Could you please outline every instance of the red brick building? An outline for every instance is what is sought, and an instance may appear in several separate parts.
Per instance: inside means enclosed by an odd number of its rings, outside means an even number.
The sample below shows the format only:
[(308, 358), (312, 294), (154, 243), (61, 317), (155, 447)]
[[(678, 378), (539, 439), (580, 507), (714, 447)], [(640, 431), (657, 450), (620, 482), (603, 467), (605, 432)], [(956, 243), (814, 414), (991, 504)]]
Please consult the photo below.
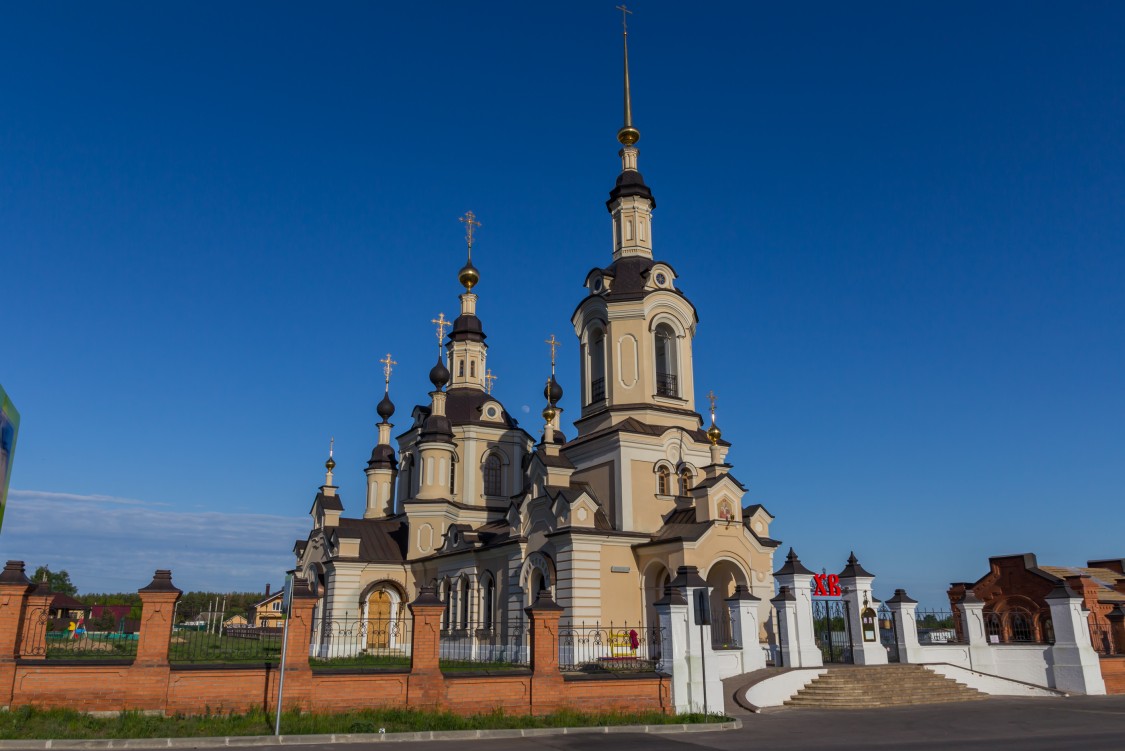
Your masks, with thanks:
[[(969, 590), (985, 603), (985, 626), (991, 640), (998, 643), (1053, 642), (1054, 637), (1046, 595), (1061, 583), (1083, 598), (1084, 606), (1089, 612), (1088, 618), (1093, 646), (1102, 655), (1125, 654), (1125, 559), (1093, 560), (1081, 567), (1040, 566), (1034, 554), (1026, 554), (999, 556), (989, 558), (989, 572), (973, 583), (953, 583), (948, 591), (951, 606), (955, 606)], [(956, 621), (958, 608), (952, 607)]]

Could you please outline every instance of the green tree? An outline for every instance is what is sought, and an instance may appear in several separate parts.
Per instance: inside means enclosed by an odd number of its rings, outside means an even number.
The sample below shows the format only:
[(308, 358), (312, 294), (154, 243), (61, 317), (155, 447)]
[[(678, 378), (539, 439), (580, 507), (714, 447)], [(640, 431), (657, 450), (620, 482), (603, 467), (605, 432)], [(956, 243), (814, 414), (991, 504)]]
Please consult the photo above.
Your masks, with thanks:
[(72, 596), (76, 595), (78, 591), (77, 587), (71, 582), (68, 572), (65, 569), (58, 572), (53, 572), (49, 570), (48, 566), (42, 565), (37, 568), (32, 576), (32, 580), (37, 583), (43, 580), (45, 575), (51, 591)]

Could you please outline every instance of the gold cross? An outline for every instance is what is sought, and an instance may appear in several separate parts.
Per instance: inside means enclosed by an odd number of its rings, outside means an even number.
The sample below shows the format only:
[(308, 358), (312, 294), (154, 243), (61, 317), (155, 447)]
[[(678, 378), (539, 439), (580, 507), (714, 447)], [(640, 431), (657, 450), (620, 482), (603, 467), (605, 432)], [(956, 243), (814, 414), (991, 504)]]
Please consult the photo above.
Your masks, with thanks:
[(625, 34), (627, 35), (627, 15), (634, 13), (628, 9), (624, 4), (616, 7), (616, 9), (622, 11), (623, 17), (623, 29)]
[(550, 339), (544, 341), (551, 347), (551, 359), (552, 373), (554, 373), (556, 362), (556, 349), (561, 343), (556, 339), (554, 334), (552, 332)]
[(476, 221), (475, 215), (471, 210), (458, 220), (466, 224), (466, 238), (470, 259), (473, 240), (474, 226), (478, 227), (482, 226), (480, 222)]
[(440, 348), (445, 336), (445, 329), (452, 326), (452, 323), (444, 318), (444, 314), (442, 311), (437, 319), (432, 319), (431, 322), (437, 326), (437, 337)]
[(333, 456), (334, 448), (334, 437), (330, 437), (330, 458), (334, 457)]
[(710, 411), (713, 418), (715, 409), (715, 404), (717, 400), (717, 396), (713, 392), (711, 389), (706, 397), (710, 402)]
[(389, 382), (392, 371), (392, 366), (399, 364), (391, 358), (391, 354), (387, 353), (383, 359), (378, 361), (384, 365), (383, 371), (385, 378), (385, 382), (389, 387)]
[(491, 394), (493, 387), (494, 382), (498, 377), (494, 375), (490, 369), (488, 369), (485, 376), (487, 392)]

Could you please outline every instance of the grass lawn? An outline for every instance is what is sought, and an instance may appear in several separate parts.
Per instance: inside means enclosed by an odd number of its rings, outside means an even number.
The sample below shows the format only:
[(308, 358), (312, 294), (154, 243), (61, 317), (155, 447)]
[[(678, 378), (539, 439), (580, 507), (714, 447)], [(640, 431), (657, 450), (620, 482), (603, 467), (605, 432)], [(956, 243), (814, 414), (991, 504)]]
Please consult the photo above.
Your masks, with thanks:
[[(682, 715), (667, 715), (656, 713), (584, 713), (573, 711), (562, 711), (546, 716), (507, 715), (500, 711), (464, 717), (455, 714), (398, 709), (375, 709), (359, 712), (317, 715), (291, 711), (282, 714), (282, 734), (377, 733), (381, 729), (392, 732), (518, 728), (566, 727), (636, 724), (662, 724), (720, 722), (728, 718), (717, 715), (690, 714)], [(24, 706), (0, 714), (0, 739), (152, 738), (257, 735), (268, 735), (273, 733), (273, 715), (258, 711), (242, 715), (226, 714), (186, 717), (154, 717), (126, 711), (114, 717), (95, 717), (69, 710), (42, 710)]]

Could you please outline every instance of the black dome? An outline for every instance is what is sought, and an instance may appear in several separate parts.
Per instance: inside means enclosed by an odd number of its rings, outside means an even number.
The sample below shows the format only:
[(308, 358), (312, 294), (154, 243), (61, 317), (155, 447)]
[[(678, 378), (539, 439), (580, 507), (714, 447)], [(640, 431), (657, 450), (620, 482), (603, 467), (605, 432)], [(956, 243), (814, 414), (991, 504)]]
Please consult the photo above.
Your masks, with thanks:
[(553, 373), (544, 389), (544, 396), (550, 404), (555, 405), (560, 401), (563, 395), (563, 389), (558, 383)]
[(395, 407), (393, 403), (389, 398), (389, 393), (385, 393), (384, 398), (377, 404), (377, 413), (384, 421), (388, 421), (395, 411)]
[(441, 415), (435, 415), (431, 414), (425, 420), (422, 427), (419, 438), (421, 442), (432, 441), (443, 441), (448, 442), (452, 440), (453, 436), (451, 423), (448, 417)]
[(374, 448), (367, 466), (372, 469), (379, 468), (388, 468), (393, 469), (397, 467), (397, 461), (393, 449), (389, 446), (380, 444)]
[(619, 198), (630, 196), (638, 196), (648, 199), (655, 209), (656, 203), (651, 191), (645, 183), (641, 174), (635, 170), (625, 170), (618, 177), (614, 187), (610, 193), (610, 198), (607, 202), (607, 209), (611, 207), (612, 203)]
[(465, 340), (482, 342), (486, 338), (481, 321), (476, 315), (460, 315), (454, 320), (452, 329), (449, 336), (451, 341), (460, 341)]
[(440, 390), (443, 386), (449, 382), (450, 378), (450, 373), (443, 363), (439, 355), (437, 363), (431, 370), (429, 374), (429, 379), (436, 389)]

